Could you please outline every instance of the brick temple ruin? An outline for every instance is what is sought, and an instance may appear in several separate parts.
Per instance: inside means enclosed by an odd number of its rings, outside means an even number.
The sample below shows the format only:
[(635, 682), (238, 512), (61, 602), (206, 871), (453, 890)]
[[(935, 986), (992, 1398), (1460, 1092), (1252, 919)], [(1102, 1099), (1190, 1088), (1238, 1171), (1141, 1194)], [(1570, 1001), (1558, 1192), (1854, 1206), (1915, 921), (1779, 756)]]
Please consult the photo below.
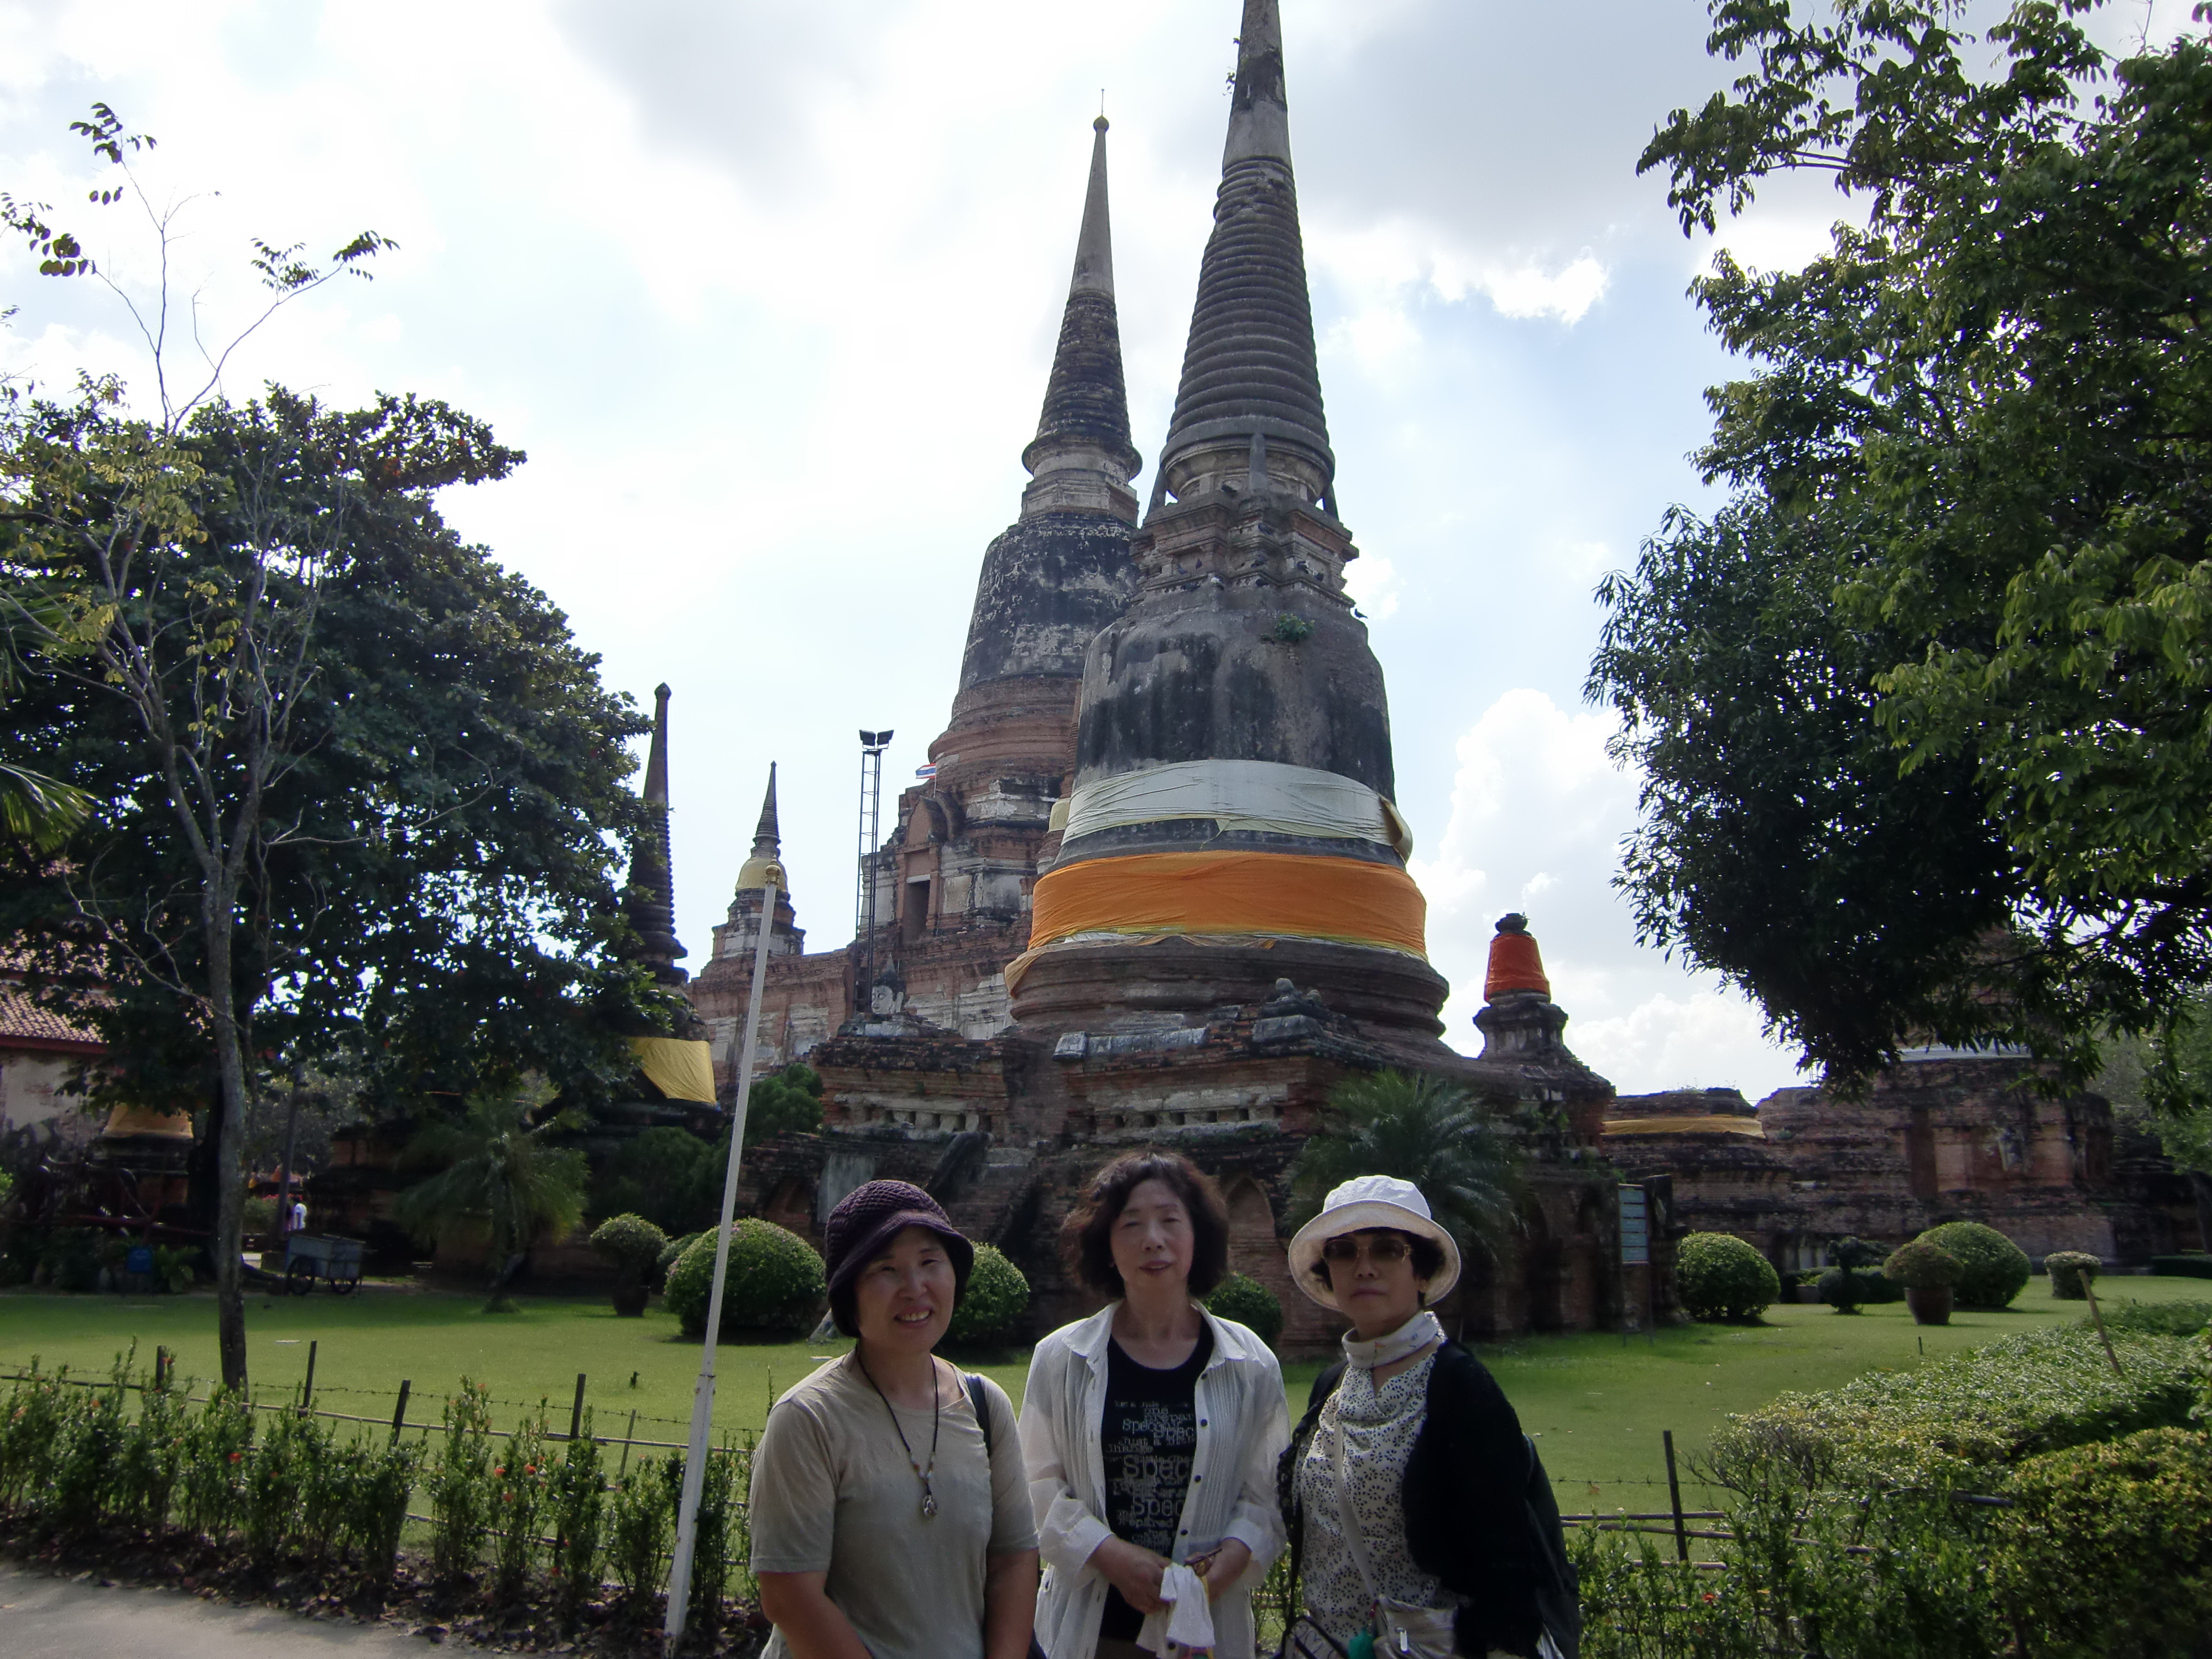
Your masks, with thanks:
[[(2122, 1262), (2187, 1241), (2187, 1190), (2138, 1146), (2114, 1150), (2110, 1113), (2094, 1096), (2058, 1102), (2020, 1088), (2016, 1060), (1923, 1055), (1855, 1102), (1784, 1089), (1754, 1110), (1733, 1092), (1623, 1099), (1576, 1058), (1519, 918), (1501, 923), (1474, 1059), (1442, 1042), (1445, 983), (1425, 962), (1422, 899), (1406, 872), (1383, 678), (1344, 585), (1356, 548), (1339, 511), (1305, 281), (1275, 0), (1245, 0), (1223, 171), (1176, 404), (1148, 504), (1139, 512), (1115, 310), (1103, 118), (1097, 121), (1071, 285), (1017, 519), (984, 550), (951, 717), (928, 750), (933, 773), (898, 796), (884, 846), (866, 862), (874, 935), (810, 955), (789, 893), (763, 915), (757, 872), (779, 852), (773, 782), (748, 865), (703, 970), (684, 988), (710, 1045), (720, 1101), (731, 1103), (759, 930), (771, 931), (757, 1038), (763, 1069), (804, 1056), (824, 1081), (824, 1131), (765, 1142), (746, 1157), (744, 1206), (813, 1239), (835, 1201), (865, 1179), (891, 1175), (931, 1186), (971, 1237), (999, 1243), (1031, 1277), (1040, 1329), (1088, 1305), (1056, 1258), (1056, 1232), (1091, 1171), (1129, 1146), (1182, 1150), (1222, 1180), (1231, 1206), (1233, 1265), (1276, 1290), (1291, 1346), (1315, 1346), (1341, 1328), (1291, 1287), (1283, 1264), (1292, 1164), (1330, 1091), (1345, 1079), (1391, 1066), (1464, 1084), (1522, 1139), (1530, 1160), (1516, 1238), (1495, 1258), (1476, 1252), (1447, 1312), (1471, 1334), (1613, 1326), (1670, 1311), (1668, 1235), (1705, 1227), (1741, 1233), (1784, 1268), (1814, 1266), (1844, 1233), (1895, 1243), (1940, 1218), (1990, 1219), (2036, 1253), (2075, 1247)], [(1617, 1185), (1646, 1181), (1662, 1220), (1656, 1277), (1620, 1266)], [(672, 923), (649, 929), (655, 973), (682, 983)], [(656, 730), (655, 774), (665, 800), (665, 730)]]
[(1734, 1090), (1686, 1091), (1619, 1098), (1609, 1109), (1603, 1149), (1630, 1180), (1669, 1175), (1678, 1225), (1734, 1233), (1755, 1244), (1784, 1273), (1822, 1267), (1830, 1245), (1846, 1235), (1892, 1244), (1945, 1221), (1975, 1220), (1999, 1228), (2036, 1260), (2055, 1250), (2084, 1251), (2115, 1266), (2141, 1266), (2154, 1255), (2212, 1245), (2197, 1188), (2171, 1165), (2146, 1131), (2117, 1120), (2109, 1103), (2092, 1092), (2055, 1093), (2038, 1087), (2021, 1056), (1928, 1048), (1911, 1051), (1856, 1098), (1817, 1087), (1783, 1088), (1754, 1107)]
[[(1222, 1181), (1231, 1206), (1234, 1266), (1277, 1291), (1296, 1346), (1326, 1340), (1340, 1326), (1293, 1291), (1282, 1261), (1291, 1168), (1328, 1093), (1345, 1079), (1391, 1066), (1464, 1083), (1515, 1127), (1532, 1154), (1518, 1244), (1507, 1257), (1474, 1261), (1449, 1312), (1474, 1334), (1610, 1325), (1644, 1298), (1618, 1267), (1613, 1176), (1596, 1149), (1613, 1089), (1569, 1052), (1541, 976), (1499, 989), (1483, 1015), (1485, 1052), (1468, 1059), (1442, 1042), (1446, 984), (1425, 961), (1422, 899), (1406, 872), (1383, 678), (1344, 585), (1354, 541), (1338, 513), (1296, 206), (1277, 5), (1247, 0), (1219, 191), (1177, 398), (1148, 508), (1140, 514), (1115, 313), (1103, 118), (1097, 121), (1072, 279), (1018, 518), (985, 549), (951, 717), (928, 750), (934, 774), (900, 795), (884, 848), (867, 864), (879, 921), (873, 940), (809, 955), (791, 898), (741, 885), (688, 996), (708, 1032), (725, 1100), (732, 1090), (757, 940), (771, 929), (758, 1038), (763, 1068), (803, 1055), (824, 1080), (824, 1132), (770, 1141), (747, 1154), (746, 1206), (812, 1238), (836, 1199), (866, 1179), (892, 1175), (932, 1186), (971, 1236), (999, 1243), (1032, 1278), (1041, 1328), (1085, 1305), (1056, 1258), (1057, 1230), (1091, 1172), (1129, 1146), (1182, 1150)], [(754, 850), (775, 854), (772, 798)]]

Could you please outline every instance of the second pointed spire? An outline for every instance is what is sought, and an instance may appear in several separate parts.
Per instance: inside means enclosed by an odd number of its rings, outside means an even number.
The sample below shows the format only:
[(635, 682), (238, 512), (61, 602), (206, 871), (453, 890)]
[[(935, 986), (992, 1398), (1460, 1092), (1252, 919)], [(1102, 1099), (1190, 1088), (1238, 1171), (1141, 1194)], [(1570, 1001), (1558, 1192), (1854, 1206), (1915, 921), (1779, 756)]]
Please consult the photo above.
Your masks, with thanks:
[(1094, 123), (1094, 142), (1088, 185), (1068, 298), (1036, 437), (1024, 453), (1024, 465), (1034, 474), (1048, 469), (1055, 460), (1118, 471), (1121, 483), (1135, 476), (1141, 460), (1131, 441), (1114, 288), (1106, 155), (1107, 120), (1102, 114)]
[(1261, 465), (1276, 487), (1334, 509), (1334, 465), (1320, 385), (1290, 149), (1279, 0), (1245, 0), (1235, 86), (1213, 228), (1205, 252), (1179, 390), (1159, 464), (1165, 489), (1181, 499)]

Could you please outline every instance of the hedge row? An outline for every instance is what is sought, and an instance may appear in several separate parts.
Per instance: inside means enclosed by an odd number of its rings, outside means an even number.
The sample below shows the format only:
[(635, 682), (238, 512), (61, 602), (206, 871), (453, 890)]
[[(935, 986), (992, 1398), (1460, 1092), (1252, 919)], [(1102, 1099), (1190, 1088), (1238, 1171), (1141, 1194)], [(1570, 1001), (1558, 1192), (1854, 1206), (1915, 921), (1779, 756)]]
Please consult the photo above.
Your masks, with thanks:
[(1699, 1554), (1717, 1553), (1723, 1571), (1675, 1562), (1670, 1546), (1628, 1547), (1589, 1531), (1572, 1540), (1583, 1578), (1585, 1659), (1768, 1659), (1818, 1654), (1860, 1659), (2167, 1659), (2200, 1650), (2212, 1624), (2212, 1437), (2198, 1425), (2212, 1408), (2212, 1331), (2185, 1338), (2121, 1329), (2114, 1344), (2126, 1377), (2116, 1377), (2094, 1334), (2074, 1330), (2019, 1337), (1909, 1373), (1869, 1377), (1826, 1394), (1791, 1395), (1732, 1422), (1692, 1468), (1723, 1496), (1725, 1540), (1701, 1540)]
[[(258, 1410), (222, 1390), (193, 1401), (188, 1388), (135, 1382), (121, 1358), (103, 1387), (86, 1388), (62, 1370), (21, 1380), (0, 1402), (0, 1517), (40, 1543), (78, 1546), (103, 1538), (197, 1543), (270, 1574), (300, 1571), (376, 1604), (392, 1588), (410, 1504), (420, 1500), (430, 1517), (423, 1575), (447, 1597), (477, 1600), (504, 1613), (542, 1606), (572, 1628), (585, 1606), (607, 1600), (599, 1614), (653, 1622), (668, 1566), (682, 1456), (637, 1459), (611, 1481), (589, 1426), (573, 1442), (553, 1437), (541, 1416), (505, 1436), (492, 1431), (486, 1389), (465, 1380), (426, 1443), (287, 1410)], [(745, 1453), (726, 1447), (709, 1459), (694, 1559), (692, 1625), (711, 1632), (732, 1577), (750, 1590), (742, 1492)]]
[(1908, 1371), (1872, 1373), (1818, 1395), (1786, 1393), (1757, 1411), (1733, 1419), (1713, 1441), (1716, 1458), (1791, 1457), (1811, 1468), (1852, 1477), (1879, 1477), (1917, 1471), (1918, 1481), (1989, 1480), (2026, 1455), (2113, 1438), (2141, 1429), (2188, 1425), (2203, 1370), (2200, 1348), (2185, 1338), (2118, 1330), (2112, 1336), (2124, 1375), (2115, 1376), (2097, 1335), (2086, 1329), (2026, 1332)]

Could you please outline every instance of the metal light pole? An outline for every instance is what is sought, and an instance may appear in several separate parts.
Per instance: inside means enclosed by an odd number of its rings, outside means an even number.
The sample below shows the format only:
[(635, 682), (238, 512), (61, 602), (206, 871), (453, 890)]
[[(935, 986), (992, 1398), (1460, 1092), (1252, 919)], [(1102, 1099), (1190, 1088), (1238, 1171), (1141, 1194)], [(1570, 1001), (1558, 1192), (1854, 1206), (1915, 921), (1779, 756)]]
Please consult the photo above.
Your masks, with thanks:
[(685, 1629), (697, 1528), (697, 1513), (708, 1456), (715, 1381), (715, 1362), (749, 1092), (757, 1060), (763, 993), (777, 894), (785, 885), (785, 873), (778, 860), (763, 860), (757, 871), (750, 861), (744, 874), (760, 877), (763, 901), (730, 1133), (730, 1141), (700, 1372), (696, 1382), (664, 1626), (666, 1651), (673, 1653)]
[(860, 981), (855, 988), (855, 1016), (865, 1021), (872, 1012), (876, 958), (877, 880), (872, 860), (878, 848), (882, 757), (895, 735), (890, 729), (859, 732), (861, 747), (859, 879), (856, 908), (856, 933), (862, 945)]

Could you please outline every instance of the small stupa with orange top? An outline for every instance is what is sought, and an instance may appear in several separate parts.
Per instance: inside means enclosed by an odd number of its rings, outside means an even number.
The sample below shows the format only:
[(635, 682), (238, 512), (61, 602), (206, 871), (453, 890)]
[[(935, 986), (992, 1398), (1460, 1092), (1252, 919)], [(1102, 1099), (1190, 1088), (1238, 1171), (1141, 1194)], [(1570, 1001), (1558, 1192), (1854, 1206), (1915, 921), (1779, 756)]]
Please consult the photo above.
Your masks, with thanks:
[(1572, 1059), (1561, 1036), (1569, 1016), (1551, 1000), (1551, 987), (1536, 940), (1528, 931), (1528, 917), (1518, 912), (1499, 917), (1490, 948), (1484, 988), (1486, 1005), (1474, 1018), (1485, 1039), (1483, 1060)]

